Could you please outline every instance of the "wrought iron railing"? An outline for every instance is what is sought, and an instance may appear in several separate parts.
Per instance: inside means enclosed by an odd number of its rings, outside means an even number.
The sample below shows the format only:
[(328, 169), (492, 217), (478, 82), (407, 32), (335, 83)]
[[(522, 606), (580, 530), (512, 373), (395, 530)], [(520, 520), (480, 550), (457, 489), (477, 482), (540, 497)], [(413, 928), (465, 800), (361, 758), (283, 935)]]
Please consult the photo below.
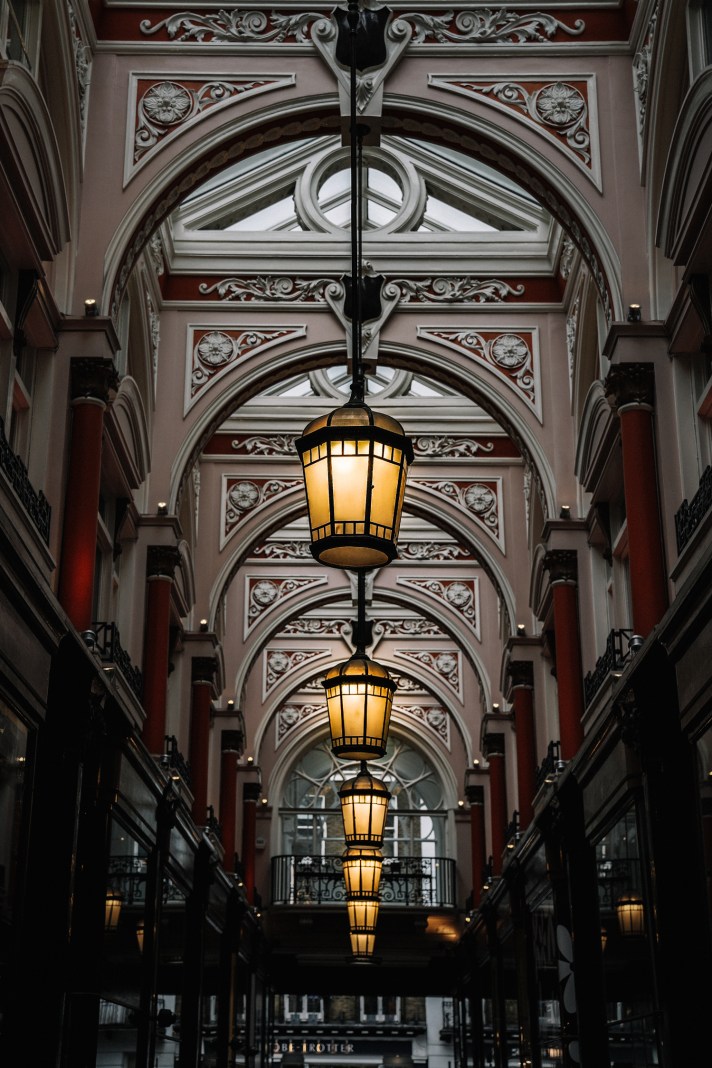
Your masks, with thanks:
[(708, 465), (701, 477), (698, 490), (689, 502), (686, 498), (675, 515), (675, 525), (678, 555), (682, 551), (709, 510), (712, 505), (712, 466)]
[(586, 707), (592, 702), (596, 694), (610, 674), (615, 671), (621, 670), (630, 657), (631, 653), (629, 642), (633, 635), (633, 631), (620, 629), (612, 629), (608, 635), (604, 653), (599, 657), (593, 670), (587, 673), (584, 679), (584, 700)]
[(558, 773), (566, 766), (560, 757), (560, 741), (549, 741), (546, 755), (537, 769), (535, 779), (536, 789), (537, 791), (546, 783), (554, 782)]
[(165, 745), (164, 752), (161, 758), (161, 766), (169, 770), (175, 771), (189, 788), (191, 784), (191, 776), (190, 765), (178, 748), (178, 742), (176, 736), (165, 736)]
[[(398, 858), (384, 858), (380, 889), (381, 905), (388, 906), (455, 907), (455, 860), (439, 857), (432, 858), (402, 857)], [(338, 904), (346, 901), (341, 856), (303, 856), (281, 855), (272, 858), (272, 903), (276, 905), (309, 905)]]
[(508, 849), (513, 849), (521, 837), (519, 818), (519, 812), (514, 810), (511, 821), (507, 826), (505, 832), (505, 844)]
[[(148, 872), (148, 857), (142, 856), (115, 855), (109, 858), (108, 871), (108, 887), (121, 894), (122, 907), (144, 906), (146, 901), (146, 892)], [(162, 900), (164, 904), (176, 904), (184, 901), (185, 895), (169, 875), (164, 874), (162, 881)]]
[(105, 663), (115, 665), (121, 673), (132, 691), (141, 702), (143, 689), (143, 681), (142, 672), (132, 662), (128, 654), (123, 648), (120, 642), (119, 631), (115, 623), (107, 622), (94, 622), (92, 626), (96, 637), (96, 643), (95, 647), (101, 659)]
[(4, 420), (0, 417), (0, 467), (7, 475), (25, 510), (46, 544), (49, 544), (51, 507), (43, 493), (34, 489), (29, 480), (27, 470), (22, 460), (12, 450), (6, 438)]

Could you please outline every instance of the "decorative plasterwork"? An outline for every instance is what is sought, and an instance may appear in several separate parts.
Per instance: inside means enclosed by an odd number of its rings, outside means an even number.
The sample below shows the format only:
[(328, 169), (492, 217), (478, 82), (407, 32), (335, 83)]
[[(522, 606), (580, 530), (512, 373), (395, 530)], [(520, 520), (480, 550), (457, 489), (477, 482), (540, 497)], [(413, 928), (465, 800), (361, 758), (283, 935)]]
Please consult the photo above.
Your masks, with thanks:
[(250, 555), (257, 558), (264, 558), (284, 560), (304, 560), (312, 559), (310, 548), (311, 542), (307, 540), (300, 541), (295, 540), (287, 542), (279, 541), (270, 541), (255, 547)]
[(578, 327), (578, 320), (580, 305), (580, 296), (577, 296), (566, 321), (566, 337), (568, 361), (570, 391), (573, 391), (574, 367)]
[(448, 579), (399, 576), (396, 581), (398, 585), (410, 587), (421, 591), (438, 602), (444, 603), (470, 626), (478, 639), (481, 639), (480, 621), (479, 582), (478, 578), (458, 578)]
[(332, 636), (346, 639), (350, 638), (352, 625), (350, 620), (342, 618), (306, 617), (302, 616), (291, 620), (279, 631), (278, 637), (317, 637)]
[[(428, 277), (408, 276), (387, 278), (382, 291), (384, 298), (396, 300), (399, 307), (407, 305), (442, 305), (454, 303), (475, 306), (487, 303), (503, 303), (513, 298), (520, 299), (525, 296), (525, 285), (520, 282), (512, 284), (504, 279), (442, 274)], [(203, 282), (198, 285), (199, 296), (220, 302), (286, 304), (304, 303), (319, 305), (330, 303), (327, 296), (335, 297), (341, 288), (338, 278), (321, 277), (246, 275), (226, 277), (215, 282)]]
[(633, 60), (633, 77), (635, 94), (637, 98), (638, 112), (638, 131), (640, 140), (644, 139), (646, 123), (647, 100), (651, 61), (655, 39), (660, 3), (658, 2), (653, 9), (640, 50), (636, 54)]
[(279, 709), (275, 718), (275, 748), (279, 747), (286, 736), (306, 720), (311, 719), (317, 716), (325, 717), (326, 713), (325, 703), (318, 704), (308, 703), (294, 703), (290, 702), (282, 705)]
[(78, 93), (81, 131), (83, 142), (86, 130), (86, 122), (92, 63), (92, 54), (91, 49), (84, 41), (74, 8), (71, 3), (67, 3), (67, 8), (70, 26)]
[[(585, 29), (585, 22), (580, 18), (564, 21), (548, 13), (508, 11), (501, 7), (494, 10), (486, 8), (476, 11), (455, 11), (451, 9), (434, 15), (421, 12), (397, 13), (397, 22), (406, 23), (412, 34), (410, 46), (432, 46), (469, 43), (503, 45), (526, 42), (532, 44), (563, 40), (581, 35)], [(160, 39), (180, 42), (299, 45), (309, 43), (315, 23), (323, 19), (326, 29), (330, 24), (323, 12), (292, 13), (273, 10), (267, 13), (248, 9), (223, 9), (203, 14), (182, 11), (152, 24), (148, 18), (140, 22), (140, 33), (146, 36), (155, 35)]]
[(518, 457), (519, 453), (507, 438), (499, 437), (495, 439), (491, 437), (460, 434), (422, 434), (411, 437), (415, 458), (437, 460), (441, 458), (451, 461), (463, 460), (470, 461), (481, 456), (485, 459), (491, 459), (499, 456)]
[(399, 562), (411, 562), (418, 563), (434, 561), (448, 561), (468, 559), (473, 559), (473, 555), (468, 548), (454, 543), (443, 543), (419, 541), (398, 541), (398, 556)]
[(504, 537), (502, 479), (497, 477), (473, 481), (440, 479), (441, 480), (411, 479), (410, 485), (426, 488), (451, 501), (466, 512), (499, 546), (504, 553)]
[(461, 652), (455, 648), (444, 650), (410, 649), (396, 649), (394, 653), (395, 657), (408, 660), (435, 674), (439, 679), (447, 684), (457, 695), (461, 700), (462, 691)]
[(264, 614), (271, 610), (278, 604), (307, 588), (325, 584), (327, 580), (325, 576), (302, 577), (282, 576), (255, 576), (245, 575), (244, 626), (243, 636), (246, 638), (251, 629), (260, 621)]
[(559, 272), (564, 281), (569, 278), (574, 261), (576, 249), (574, 244), (567, 234), (562, 241), (562, 248), (559, 265)]
[(275, 434), (266, 433), (247, 435), (248, 434), (235, 435), (230, 444), (235, 455), (247, 455), (254, 458), (263, 457), (270, 459), (276, 457), (288, 457), (295, 459), (297, 455), (294, 444), (298, 434)]
[(389, 669), (390, 676), (396, 683), (396, 691), (400, 694), (427, 694), (428, 690), (420, 680), (408, 675), (401, 675)]
[(258, 326), (246, 328), (198, 326), (190, 325), (187, 332), (186, 375), (184, 414), (194, 405), (201, 395), (217, 381), (234, 369), (236, 363), (242, 359), (265, 351), (282, 343), (306, 336), (306, 325), (299, 325), (290, 327)]
[(417, 326), (417, 337), (454, 350), (471, 358), (494, 374), (518, 395), (536, 416), (542, 423), (538, 328), (519, 329), (517, 333), (485, 328), (462, 328)]
[(224, 474), (222, 478), (221, 509), (221, 531), (220, 548), (222, 549), (246, 515), (276, 497), (289, 492), (304, 483), (298, 478), (256, 478), (248, 479)]
[(384, 619), (376, 621), (373, 627), (374, 648), (380, 640), (396, 637), (420, 638), (425, 637), (448, 637), (434, 621), (419, 617), (415, 618)]
[(600, 191), (601, 186), (595, 76), (578, 74), (553, 81), (541, 74), (532, 74), (511, 79), (491, 77), (449, 76), (430, 75), (428, 81), (431, 86), (479, 100), (514, 115), (518, 120), (536, 129), (574, 160), (591, 179)]
[(418, 726), (424, 726), (435, 734), (448, 750), (451, 750), (450, 733), (450, 717), (445, 709), (439, 704), (417, 704), (394, 704), (392, 711), (394, 715), (415, 718), (418, 722)]
[[(291, 672), (309, 662), (318, 659), (331, 656), (331, 649), (311, 650), (300, 650), (277, 648), (272, 648), (264, 651), (263, 658), (263, 698), (266, 698), (271, 691)], [(318, 684), (321, 689), (320, 680), (315, 680)]]
[(142, 166), (163, 146), (188, 127), (194, 125), (207, 111), (227, 106), (238, 98), (243, 99), (273, 90), (293, 86), (297, 80), (295, 74), (261, 74), (235, 78), (234, 72), (214, 75), (210, 79), (197, 77), (193, 74), (172, 74), (168, 76), (163, 72), (159, 74), (140, 73), (130, 75), (124, 186), (128, 183)]

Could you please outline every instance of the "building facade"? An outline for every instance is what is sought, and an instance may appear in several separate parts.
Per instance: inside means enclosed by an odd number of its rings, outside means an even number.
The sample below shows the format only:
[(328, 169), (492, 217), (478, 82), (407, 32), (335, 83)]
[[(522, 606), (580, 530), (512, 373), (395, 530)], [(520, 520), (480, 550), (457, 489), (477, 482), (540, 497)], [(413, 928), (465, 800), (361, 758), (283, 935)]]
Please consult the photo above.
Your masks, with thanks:
[[(348, 64), (343, 57), (345, 8), (295, 3), (184, 7), (154, 0), (1, 0), (0, 22), (0, 1061), (35, 1068), (385, 1064), (456, 1068), (705, 1065), (712, 965), (712, 287), (712, 9), (702, 0), (584, 0), (580, 3), (361, 6), (367, 57), (357, 71), (358, 120), (366, 128), (359, 197), (364, 275), (372, 293), (362, 335), (368, 404), (401, 423), (414, 445), (396, 559), (364, 576), (313, 559), (297, 440), (309, 422), (347, 400), (352, 371)], [(390, 789), (375, 959), (353, 962), (344, 899), (339, 787), (359, 766), (337, 758), (329, 744), (322, 678), (352, 653), (360, 594), (371, 626), (368, 650), (397, 681), (387, 752), (371, 765)]]

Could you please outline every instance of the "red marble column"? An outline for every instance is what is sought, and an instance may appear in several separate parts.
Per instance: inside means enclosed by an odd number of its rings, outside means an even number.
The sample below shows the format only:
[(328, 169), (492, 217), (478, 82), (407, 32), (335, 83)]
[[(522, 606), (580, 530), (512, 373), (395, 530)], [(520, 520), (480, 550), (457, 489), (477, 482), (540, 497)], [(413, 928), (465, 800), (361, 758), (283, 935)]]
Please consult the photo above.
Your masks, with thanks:
[(91, 629), (92, 619), (99, 504), (101, 480), (102, 441), (104, 416), (111, 390), (118, 386), (118, 378), (112, 361), (104, 358), (91, 359), (76, 359), (71, 361), (72, 423), (63, 523), (63, 536), (59, 571), (58, 598), (72, 623), (80, 631)]
[(472, 907), (476, 908), (480, 906), (482, 892), (483, 874), (486, 864), (486, 843), (484, 801), (484, 787), (480, 785), (466, 786), (466, 797), (470, 804), (471, 865), (472, 873)]
[(261, 787), (259, 783), (244, 783), (243, 788), (243, 816), (242, 839), (242, 854), (241, 858), (244, 875), (245, 890), (248, 902), (255, 904), (256, 832), (256, 811), (261, 792)]
[(567, 762), (575, 756), (583, 740), (582, 718), (584, 709), (582, 663), (579, 632), (577, 592), (577, 569), (576, 552), (567, 550), (556, 550), (546, 553), (544, 567), (549, 570), (552, 589), (559, 716), (560, 748), (561, 758)]
[(223, 730), (221, 736), (221, 759), (219, 813), (219, 819), (224, 856), (223, 866), (227, 872), (235, 872), (236, 832), (237, 779), (237, 762), (242, 748), (242, 733), (234, 730)]
[(174, 571), (179, 559), (178, 551), (175, 547), (151, 546), (148, 551), (147, 578), (147, 596), (143, 674), (143, 701), (146, 718), (143, 728), (143, 739), (148, 751), (156, 756), (164, 751), (168, 668), (169, 664), (170, 620), (170, 604)]
[(189, 759), (191, 774), (191, 788), (193, 795), (192, 813), (194, 822), (199, 826), (205, 824), (207, 817), (209, 760), (211, 725), (211, 704), (213, 692), (213, 682), (217, 665), (214, 657), (194, 657), (192, 661), (192, 694), (189, 745)]
[(484, 735), (483, 753), (489, 764), (491, 833), (493, 864), (493, 874), (502, 875), (503, 855), (506, 844), (506, 833), (508, 821), (507, 808), (505, 760), (505, 739), (503, 734), (493, 733)]
[(617, 410), (620, 423), (632, 610), (634, 630), (645, 637), (661, 619), (669, 605), (657, 476), (654, 427), (653, 421), (654, 375), (651, 365), (630, 363), (613, 366), (606, 379), (606, 390), (610, 401)]
[(511, 681), (511, 698), (513, 706), (516, 744), (519, 826), (522, 833), (533, 819), (533, 801), (536, 791), (536, 748), (534, 726), (533, 691), (533, 671), (531, 661), (510, 661), (508, 671)]

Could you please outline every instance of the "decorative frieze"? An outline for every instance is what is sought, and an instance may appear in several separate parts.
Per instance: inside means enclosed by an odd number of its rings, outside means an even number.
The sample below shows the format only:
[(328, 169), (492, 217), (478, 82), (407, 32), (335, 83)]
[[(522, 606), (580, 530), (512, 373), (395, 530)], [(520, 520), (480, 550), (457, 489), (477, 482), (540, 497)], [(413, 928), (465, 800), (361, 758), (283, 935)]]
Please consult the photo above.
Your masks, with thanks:
[(227, 277), (213, 284), (201, 283), (198, 288), (201, 296), (216, 297), (222, 301), (245, 303), (267, 302), (276, 303), (326, 303), (326, 288), (337, 285), (336, 278), (313, 278), (284, 276), (271, 277), (263, 275), (259, 276)]
[(450, 579), (409, 577), (399, 576), (396, 584), (419, 590), (435, 600), (443, 603), (469, 624), (479, 639), (480, 636), (479, 591), (478, 578), (468, 579), (456, 578)]
[(504, 551), (504, 541), (502, 481), (499, 477), (479, 480), (446, 480), (410, 479), (412, 488), (419, 487), (425, 488), (447, 499), (471, 515), (474, 520), (491, 536)]
[(419, 338), (450, 348), (484, 366), (512, 389), (535, 414), (541, 423), (541, 409), (539, 373), (538, 334), (537, 329), (520, 330), (516, 333), (482, 329), (419, 326), (416, 331)]
[(297, 455), (294, 444), (298, 434), (267, 434), (238, 435), (231, 438), (230, 443), (231, 452), (236, 455), (247, 455), (251, 457), (288, 457), (295, 459)]
[(200, 14), (182, 11), (152, 24), (150, 19), (143, 19), (140, 24), (140, 34), (181, 42), (220, 43), (302, 44), (309, 41), (313, 24), (326, 16), (320, 12), (285, 13), (273, 10), (269, 12), (240, 8), (231, 8)]
[(399, 540), (398, 547), (398, 561), (425, 562), (436, 561), (469, 560), (474, 558), (469, 548), (465, 547), (453, 542), (447, 542), (405, 541)]
[(421, 279), (414, 277), (391, 278), (384, 285), (384, 294), (389, 297), (389, 290), (393, 290), (393, 295), (397, 296), (399, 304), (417, 303), (422, 304), (467, 304), (502, 303), (509, 297), (523, 297), (526, 288), (522, 283), (514, 286), (501, 279), (480, 279), (470, 276), (451, 276), (442, 275)]
[(347, 640), (351, 634), (352, 621), (342, 618), (333, 618), (300, 616), (287, 622), (276, 637), (316, 637), (333, 636)]
[(538, 43), (582, 35), (585, 28), (584, 20), (579, 18), (565, 22), (548, 13), (508, 11), (504, 6), (494, 10), (489, 8), (460, 11), (449, 10), (441, 14), (414, 12), (399, 14), (399, 18), (413, 26), (412, 45), (461, 43), (491, 44)]
[(233, 533), (235, 529), (247, 514), (276, 497), (290, 492), (303, 484), (300, 478), (262, 478), (246, 479), (233, 476), (222, 475), (222, 519), (221, 548)]
[(188, 411), (204, 393), (209, 388), (233, 369), (237, 363), (287, 341), (293, 341), (306, 335), (306, 327), (301, 325), (293, 327), (256, 326), (244, 329), (231, 327), (221, 328), (191, 326), (188, 331), (188, 340), (186, 390), (184, 412)]
[(266, 649), (263, 655), (263, 698), (267, 696), (281, 681), (287, 675), (308, 662), (332, 655), (330, 649), (314, 650), (298, 650), (278, 648)]
[(423, 667), (434, 673), (443, 681), (460, 697), (462, 680), (461, 675), (461, 655), (458, 649), (438, 650), (416, 649), (397, 649), (393, 652), (396, 657), (406, 659)]
[(438, 737), (441, 742), (450, 750), (450, 718), (446, 709), (439, 704), (398, 704), (393, 705), (392, 713), (396, 716), (412, 717), (418, 721), (418, 726), (422, 725)]
[(81, 130), (83, 139), (86, 131), (86, 122), (88, 107), (88, 100), (91, 77), (92, 61), (92, 54), (90, 46), (85, 43), (72, 3), (67, 3), (67, 9), (69, 18), (77, 84)]
[(374, 624), (373, 631), (375, 643), (385, 638), (404, 637), (420, 638), (425, 637), (446, 637), (446, 635), (436, 623), (421, 617), (416, 618), (393, 618), (377, 620)]
[(325, 704), (295, 703), (289, 702), (281, 706), (277, 713), (275, 720), (275, 749), (279, 746), (286, 736), (306, 720), (317, 716), (325, 717)]
[(575, 360), (576, 344), (578, 328), (578, 320), (580, 305), (580, 297), (577, 297), (566, 320), (566, 338), (570, 389), (572, 391)]
[(653, 49), (654, 45), (660, 4), (658, 0), (654, 8), (640, 49), (635, 55), (633, 61), (633, 80), (638, 109), (638, 131), (641, 138), (645, 135), (648, 87)]
[(471, 459), (481, 453), (488, 454), (493, 453), (495, 447), (493, 441), (479, 437), (458, 435), (430, 434), (416, 436), (412, 438), (414, 454), (416, 457), (435, 458), (443, 457), (449, 459)]
[(249, 631), (258, 623), (265, 613), (271, 610), (278, 604), (307, 588), (325, 584), (327, 580), (325, 575), (307, 577), (277, 576), (268, 578), (248, 575), (245, 579), (245, 605), (244, 638), (248, 635)]
[(565, 80), (548, 81), (541, 77), (532, 76), (508, 80), (494, 80), (490, 78), (462, 78), (431, 75), (428, 82), (432, 86), (479, 100), (514, 114), (528, 125), (535, 127), (573, 158), (598, 180), (598, 155), (597, 140), (591, 138), (590, 115), (595, 89), (593, 77), (575, 76)]

